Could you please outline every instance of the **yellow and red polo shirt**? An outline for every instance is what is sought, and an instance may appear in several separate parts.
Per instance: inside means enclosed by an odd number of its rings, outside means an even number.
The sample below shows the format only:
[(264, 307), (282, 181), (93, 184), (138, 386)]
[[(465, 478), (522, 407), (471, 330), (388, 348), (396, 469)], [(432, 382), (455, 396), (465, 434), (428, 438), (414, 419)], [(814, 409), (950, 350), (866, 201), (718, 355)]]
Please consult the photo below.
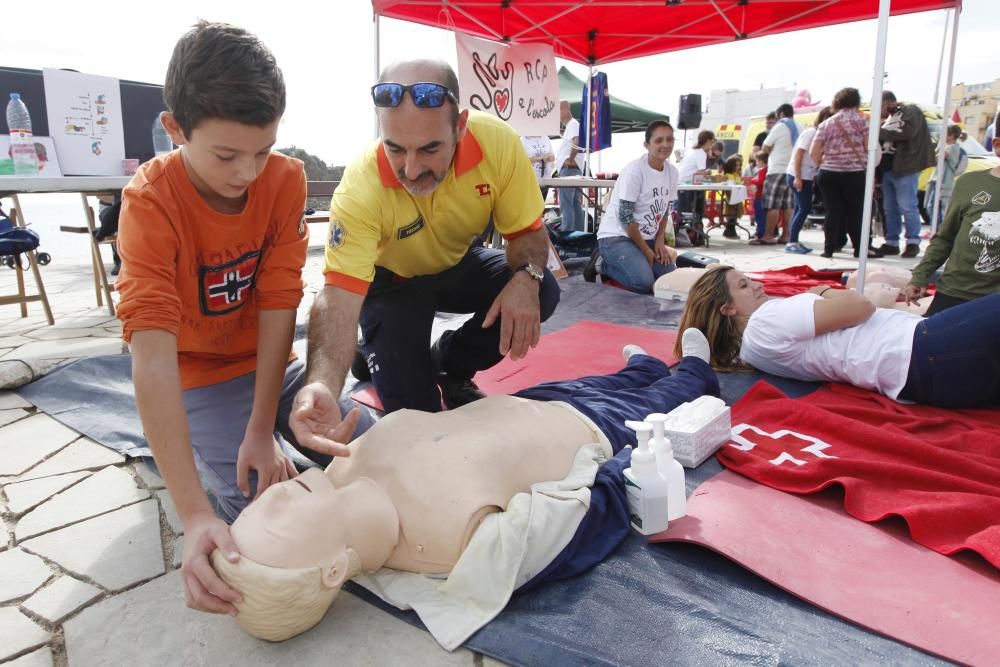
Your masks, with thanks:
[(377, 265), (405, 278), (436, 274), (457, 264), (467, 251), (473, 238), (484, 231), (492, 216), (497, 229), (508, 239), (540, 228), (543, 203), (531, 164), (515, 131), (503, 121), (482, 112), (469, 111), (468, 130), (457, 146), (455, 156), (446, 178), (430, 196), (416, 198), (404, 189), (391, 168), (380, 141), (371, 146), (361, 157), (348, 167), (332, 199), (324, 269), (326, 283), (366, 295)]

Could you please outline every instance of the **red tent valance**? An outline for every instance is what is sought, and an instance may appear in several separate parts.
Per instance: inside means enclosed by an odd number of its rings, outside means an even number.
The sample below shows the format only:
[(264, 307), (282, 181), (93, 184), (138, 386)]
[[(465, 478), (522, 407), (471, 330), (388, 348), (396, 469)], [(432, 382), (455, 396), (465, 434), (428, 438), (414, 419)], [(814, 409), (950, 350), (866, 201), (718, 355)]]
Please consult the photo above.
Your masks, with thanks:
[[(374, 12), (379, 15), (461, 32), (496, 41), (551, 44), (559, 57), (582, 64), (601, 64), (672, 51), (804, 29), (877, 18), (879, 0), (593, 0), (589, 2), (581, 0), (373, 0)], [(960, 6), (962, 0), (891, 0), (891, 15), (898, 15)]]

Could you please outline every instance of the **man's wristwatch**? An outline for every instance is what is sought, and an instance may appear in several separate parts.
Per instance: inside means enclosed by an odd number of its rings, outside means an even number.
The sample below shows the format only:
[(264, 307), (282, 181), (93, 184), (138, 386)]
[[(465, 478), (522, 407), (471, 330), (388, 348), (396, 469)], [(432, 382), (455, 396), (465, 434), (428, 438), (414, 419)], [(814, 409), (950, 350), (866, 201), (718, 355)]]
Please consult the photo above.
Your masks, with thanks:
[(542, 282), (544, 277), (544, 273), (542, 269), (530, 262), (517, 267), (514, 271), (515, 275), (518, 272), (523, 271), (527, 273), (531, 278), (538, 282)]

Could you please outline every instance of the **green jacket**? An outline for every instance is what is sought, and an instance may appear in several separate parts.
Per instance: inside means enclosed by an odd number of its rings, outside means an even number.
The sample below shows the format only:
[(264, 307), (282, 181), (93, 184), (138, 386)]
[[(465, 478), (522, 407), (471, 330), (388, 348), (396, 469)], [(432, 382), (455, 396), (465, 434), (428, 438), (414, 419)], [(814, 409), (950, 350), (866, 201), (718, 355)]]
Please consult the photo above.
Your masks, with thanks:
[(941, 226), (930, 242), (922, 260), (913, 270), (912, 283), (922, 287), (927, 286), (931, 274), (947, 261), (946, 267), (936, 288), (947, 295), (964, 299), (972, 299), (1000, 291), (1000, 179), (986, 170), (964, 174), (956, 182), (948, 210)]

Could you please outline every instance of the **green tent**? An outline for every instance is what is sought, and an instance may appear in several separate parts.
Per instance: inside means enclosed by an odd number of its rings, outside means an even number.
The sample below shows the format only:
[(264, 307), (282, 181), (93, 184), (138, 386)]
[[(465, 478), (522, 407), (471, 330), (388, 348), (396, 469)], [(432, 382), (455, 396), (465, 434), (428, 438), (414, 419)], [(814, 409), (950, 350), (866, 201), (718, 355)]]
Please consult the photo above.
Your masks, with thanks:
[[(654, 120), (662, 119), (669, 120), (669, 115), (648, 110), (624, 101), (612, 95), (611, 100), (612, 133), (644, 132), (648, 123)], [(569, 100), (574, 118), (581, 119), (581, 102), (584, 85), (584, 81), (578, 78), (564, 66), (558, 70), (560, 98)]]

